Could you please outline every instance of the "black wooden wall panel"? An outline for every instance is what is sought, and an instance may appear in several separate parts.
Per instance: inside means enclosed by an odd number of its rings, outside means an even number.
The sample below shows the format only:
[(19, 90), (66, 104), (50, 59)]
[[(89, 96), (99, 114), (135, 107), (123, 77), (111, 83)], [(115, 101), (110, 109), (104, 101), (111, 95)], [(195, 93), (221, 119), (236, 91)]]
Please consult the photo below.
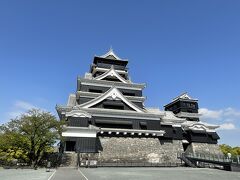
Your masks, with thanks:
[(67, 124), (69, 125), (67, 126), (82, 127), (88, 127), (89, 125), (89, 121), (88, 123), (89, 118), (79, 117), (69, 117), (68, 120)]
[(82, 153), (92, 153), (96, 152), (96, 138), (86, 137), (79, 137), (81, 138), (77, 138), (76, 147), (76, 151)]
[(150, 130), (160, 130), (160, 122), (158, 121), (152, 120), (148, 120), (147, 123), (147, 129)]

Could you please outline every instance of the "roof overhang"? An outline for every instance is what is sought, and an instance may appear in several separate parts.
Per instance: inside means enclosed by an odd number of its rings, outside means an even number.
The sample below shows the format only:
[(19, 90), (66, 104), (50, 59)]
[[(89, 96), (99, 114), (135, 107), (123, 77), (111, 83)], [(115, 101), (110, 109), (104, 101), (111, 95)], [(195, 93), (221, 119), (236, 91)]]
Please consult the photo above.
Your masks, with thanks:
[(123, 83), (131, 83), (130, 81), (123, 78), (114, 68), (114, 66), (110, 66), (112, 67), (107, 71), (99, 76), (98, 76), (93, 79), (98, 80), (103, 80), (105, 78), (111, 76), (109, 77), (114, 77)]
[(155, 113), (157, 114), (151, 113), (140, 113), (135, 111), (123, 110), (117, 110), (94, 108), (82, 108), (79, 106), (72, 107), (64, 106), (57, 106), (56, 108), (58, 112), (60, 119), (63, 119), (65, 116), (66, 112), (72, 111), (73, 109), (83, 111), (88, 113), (92, 115), (90, 116), (101, 117), (110, 117), (115, 118), (134, 119), (151, 120), (155, 120), (160, 121), (160, 119), (163, 115), (164, 117), (164, 113)]
[[(105, 72), (109, 70), (108, 68), (94, 67), (93, 66), (92, 73), (93, 74), (95, 74), (97, 72)], [(116, 69), (114, 70), (120, 74), (128, 74), (128, 71), (126, 70), (118, 70)]]
[(182, 122), (182, 126), (184, 130), (190, 130), (194, 132), (217, 132), (214, 130), (220, 126), (217, 125), (212, 125), (200, 122), (193, 122), (187, 121), (183, 123)]
[(84, 78), (82, 78), (78, 77), (78, 86), (83, 85), (96, 86), (103, 87), (107, 87), (111, 88), (112, 86), (116, 86), (114, 87), (122, 89), (139, 90), (143, 90), (146, 86), (146, 84), (126, 83), (119, 82), (115, 82), (103, 80), (97, 80), (93, 79), (91, 80)]
[(180, 99), (177, 99), (173, 101), (168, 104), (164, 105), (164, 107), (168, 107), (175, 103), (180, 101), (185, 102), (198, 102), (198, 100), (194, 99), (184, 99), (178, 98)]
[(91, 137), (93, 138), (97, 136), (97, 132), (96, 129), (92, 129), (83, 127), (73, 127), (67, 126), (69, 127), (65, 127), (65, 131), (63, 133), (62, 131), (62, 136), (65, 137)]
[(201, 114), (197, 113), (192, 113), (184, 112), (180, 112), (175, 115), (178, 117), (185, 117), (194, 118), (198, 118), (202, 115)]
[[(97, 96), (104, 94), (102, 93), (97, 93), (82, 91), (77, 91), (77, 98), (84, 97), (93, 99), (94, 98), (99, 97)], [(139, 96), (125, 96), (129, 101), (138, 102), (144, 102), (146, 98), (147, 97)]]
[(104, 62), (107, 63), (112, 62), (112, 64), (119, 64), (120, 66), (120, 64), (124, 66), (126, 66), (128, 64), (128, 60), (126, 58), (125, 60), (119, 59), (109, 59), (98, 56), (94, 56), (94, 61), (93, 59), (94, 64), (97, 64), (100, 60), (100, 62)]

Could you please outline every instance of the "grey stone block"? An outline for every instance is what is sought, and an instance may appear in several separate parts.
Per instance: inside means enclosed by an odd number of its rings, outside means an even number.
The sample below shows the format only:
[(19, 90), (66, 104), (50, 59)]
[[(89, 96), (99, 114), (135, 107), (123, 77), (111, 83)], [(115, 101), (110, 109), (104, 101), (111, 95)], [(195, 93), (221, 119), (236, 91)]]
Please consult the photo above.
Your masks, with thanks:
[(169, 163), (178, 163), (181, 161), (177, 157), (177, 153), (183, 152), (182, 142), (178, 140), (168, 141), (159, 140), (158, 138), (135, 138), (125, 137), (127, 138), (121, 137), (100, 137), (100, 144), (103, 151), (99, 152), (98, 159), (99, 162), (129, 162), (144, 163), (142, 162), (151, 163), (160, 163), (164, 164)]

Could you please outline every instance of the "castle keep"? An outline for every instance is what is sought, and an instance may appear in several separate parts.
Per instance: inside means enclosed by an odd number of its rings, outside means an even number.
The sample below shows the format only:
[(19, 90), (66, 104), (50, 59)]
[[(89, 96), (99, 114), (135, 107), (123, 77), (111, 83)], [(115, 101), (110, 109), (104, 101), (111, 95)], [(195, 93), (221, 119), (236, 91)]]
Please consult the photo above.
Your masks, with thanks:
[(204, 123), (200, 121), (198, 110), (198, 100), (191, 97), (185, 93), (173, 99), (169, 104), (165, 105), (164, 110), (145, 107), (144, 104), (145, 98), (142, 92), (146, 85), (142, 83), (136, 83), (131, 81), (127, 67), (128, 61), (119, 57), (111, 50), (103, 56), (95, 56), (89, 72), (85, 74), (84, 78), (78, 77), (77, 82), (77, 89), (76, 93), (70, 95), (66, 106), (57, 105), (56, 109), (59, 115), (60, 119), (66, 121), (65, 131), (61, 134), (65, 139), (61, 142), (62, 152), (76, 152), (90, 157), (100, 163), (132, 162), (137, 163), (161, 163), (163, 164), (180, 162), (177, 158), (177, 153), (185, 152), (194, 153), (212, 153), (216, 154), (220, 153), (217, 143), (219, 137), (215, 130), (218, 126)]

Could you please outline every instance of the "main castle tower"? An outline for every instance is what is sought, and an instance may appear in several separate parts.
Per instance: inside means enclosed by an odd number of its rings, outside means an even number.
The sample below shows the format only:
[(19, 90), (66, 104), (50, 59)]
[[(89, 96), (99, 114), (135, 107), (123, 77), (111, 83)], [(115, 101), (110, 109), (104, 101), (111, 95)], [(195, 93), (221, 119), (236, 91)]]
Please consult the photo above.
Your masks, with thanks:
[(144, 106), (145, 97), (142, 92), (146, 85), (141, 83), (135, 83), (131, 81), (127, 67), (128, 61), (119, 57), (111, 50), (104, 55), (100, 56), (95, 56), (89, 72), (85, 74), (85, 78), (77, 78), (77, 92), (69, 95), (67, 106), (61, 106), (57, 105), (56, 109), (61, 120), (66, 121), (65, 131), (62, 134), (64, 139), (61, 143), (63, 152), (76, 152), (81, 154), (82, 160), (89, 158), (96, 161), (100, 164), (109, 163), (155, 163), (166, 164), (180, 162), (177, 158), (177, 153), (186, 152), (197, 153), (195, 152), (220, 153), (217, 143), (219, 138), (215, 130), (219, 126), (206, 124), (200, 121), (198, 111), (198, 101), (185, 93), (177, 97), (170, 103), (166, 105), (164, 112), (159, 109), (148, 108)]

